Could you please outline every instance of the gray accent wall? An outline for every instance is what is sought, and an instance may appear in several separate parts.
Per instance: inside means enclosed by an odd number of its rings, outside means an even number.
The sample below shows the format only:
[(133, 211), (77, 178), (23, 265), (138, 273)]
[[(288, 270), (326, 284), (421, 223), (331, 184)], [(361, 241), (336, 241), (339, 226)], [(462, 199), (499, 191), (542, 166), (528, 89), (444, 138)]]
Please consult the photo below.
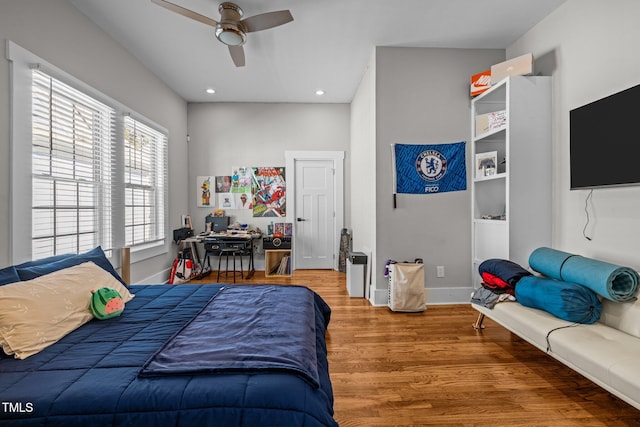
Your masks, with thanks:
[[(435, 144), (467, 141), (467, 183), (470, 178), (470, 109), (469, 80), (471, 75), (486, 70), (493, 64), (504, 60), (505, 50), (498, 50), (377, 47), (376, 52), (375, 115), (376, 119), (375, 146), (375, 174), (376, 249), (373, 274), (374, 304), (385, 303), (387, 283), (382, 273), (386, 260), (407, 261), (422, 258), (425, 264), (425, 278), (429, 304), (467, 302), (471, 291), (470, 262), (470, 190), (454, 192), (426, 195), (397, 194), (397, 208), (392, 205), (392, 165), (390, 143), (417, 144)], [(436, 278), (436, 266), (445, 266), (445, 278)]]

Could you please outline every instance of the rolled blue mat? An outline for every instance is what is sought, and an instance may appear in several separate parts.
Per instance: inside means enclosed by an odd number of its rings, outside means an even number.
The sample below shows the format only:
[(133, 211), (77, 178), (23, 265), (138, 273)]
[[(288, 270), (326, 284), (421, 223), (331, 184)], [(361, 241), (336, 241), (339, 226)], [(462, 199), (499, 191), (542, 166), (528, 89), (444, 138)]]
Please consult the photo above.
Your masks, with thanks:
[(529, 258), (529, 266), (534, 270), (548, 277), (568, 282), (573, 282), (587, 287), (601, 296), (615, 302), (634, 301), (640, 277), (634, 269), (613, 264), (545, 247), (541, 247), (533, 251)]
[(584, 286), (575, 283), (534, 276), (527, 276), (520, 279), (515, 289), (515, 295), (518, 302), (522, 305), (546, 311), (561, 319), (578, 323), (591, 324), (599, 320), (602, 309), (602, 305), (595, 292)]

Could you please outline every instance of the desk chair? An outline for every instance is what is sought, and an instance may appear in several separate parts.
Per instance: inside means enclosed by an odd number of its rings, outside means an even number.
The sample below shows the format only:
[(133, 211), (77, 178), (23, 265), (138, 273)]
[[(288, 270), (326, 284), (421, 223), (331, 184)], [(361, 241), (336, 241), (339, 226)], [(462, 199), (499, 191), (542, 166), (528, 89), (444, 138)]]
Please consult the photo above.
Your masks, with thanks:
[(248, 246), (252, 242), (240, 241), (230, 241), (223, 239), (205, 239), (205, 263), (210, 269), (210, 256), (219, 256), (219, 261), (217, 279), (219, 283), (221, 271), (221, 262), (223, 257), (226, 257), (226, 264), (225, 277), (228, 277), (229, 271), (229, 257), (233, 256), (233, 279), (236, 284), (236, 256), (240, 257), (241, 278), (244, 276), (242, 255), (247, 255)]
[(220, 250), (217, 278), (218, 283), (219, 281), (221, 269), (221, 263), (223, 256), (226, 256), (226, 264), (225, 277), (228, 277), (229, 271), (229, 255), (233, 256), (233, 283), (236, 283), (236, 256), (239, 256), (240, 260), (240, 267), (241, 279), (243, 276), (242, 251), (243, 250), (232, 245), (224, 245)]

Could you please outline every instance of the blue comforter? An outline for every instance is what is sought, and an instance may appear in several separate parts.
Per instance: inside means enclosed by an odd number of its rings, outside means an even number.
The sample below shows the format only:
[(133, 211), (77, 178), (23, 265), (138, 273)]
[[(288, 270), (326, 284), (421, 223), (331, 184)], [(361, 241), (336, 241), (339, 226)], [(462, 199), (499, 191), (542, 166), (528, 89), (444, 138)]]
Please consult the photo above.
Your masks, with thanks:
[[(333, 416), (333, 397), (328, 368), (325, 334), (331, 310), (318, 295), (313, 294), (318, 388), (299, 375), (281, 371), (234, 370), (223, 374), (189, 374), (156, 378), (140, 378), (138, 374), (145, 363), (172, 337), (193, 319), (220, 289), (221, 285), (147, 285), (129, 287), (136, 297), (128, 303), (123, 314), (119, 317), (103, 321), (94, 320), (76, 330), (40, 353), (23, 360), (4, 358), (0, 360), (0, 400), (12, 404), (0, 411), (0, 425), (41, 426), (201, 426), (249, 426), (270, 425), (293, 426), (337, 426)], [(290, 322), (304, 322), (291, 312)], [(238, 298), (242, 299), (242, 289), (255, 286), (238, 286)]]

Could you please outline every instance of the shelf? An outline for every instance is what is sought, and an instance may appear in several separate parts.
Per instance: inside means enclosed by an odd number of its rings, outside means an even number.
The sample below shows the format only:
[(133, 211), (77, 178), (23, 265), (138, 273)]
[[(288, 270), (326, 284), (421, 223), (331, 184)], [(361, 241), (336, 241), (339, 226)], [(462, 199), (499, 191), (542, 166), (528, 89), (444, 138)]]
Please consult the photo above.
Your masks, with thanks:
[(507, 175), (507, 174), (503, 172), (504, 173), (499, 173), (494, 175), (486, 176), (488, 177), (474, 178), (474, 182), (490, 181), (500, 179), (506, 179)]
[[(474, 141), (479, 142), (481, 142), (481, 140), (490, 140), (490, 137), (500, 133), (501, 132), (505, 132), (508, 126), (509, 125), (503, 125), (501, 127), (489, 130), (489, 131), (482, 134), (474, 137)], [(501, 139), (501, 141), (504, 137), (499, 138)], [(498, 138), (495, 138), (495, 140), (498, 140)]]
[[(471, 179), (472, 212), (471, 216), (473, 277), (477, 279), (477, 263), (491, 258), (508, 259), (521, 265), (526, 265), (531, 251), (538, 247), (550, 245), (551, 239), (551, 118), (551, 78), (541, 76), (510, 76), (472, 100), (471, 117), (471, 131), (474, 136), (479, 115), (506, 110), (506, 124), (472, 137), (471, 156), (476, 162), (479, 154), (496, 152), (498, 161), (495, 175), (483, 176), (481, 171)], [(497, 216), (503, 213), (505, 219), (484, 219), (482, 215)]]
[(490, 219), (478, 218), (474, 218), (473, 221), (475, 223), (488, 223), (492, 224), (501, 223), (507, 224), (507, 219)]
[(265, 251), (265, 277), (291, 277), (292, 250), (290, 249), (269, 249)]

